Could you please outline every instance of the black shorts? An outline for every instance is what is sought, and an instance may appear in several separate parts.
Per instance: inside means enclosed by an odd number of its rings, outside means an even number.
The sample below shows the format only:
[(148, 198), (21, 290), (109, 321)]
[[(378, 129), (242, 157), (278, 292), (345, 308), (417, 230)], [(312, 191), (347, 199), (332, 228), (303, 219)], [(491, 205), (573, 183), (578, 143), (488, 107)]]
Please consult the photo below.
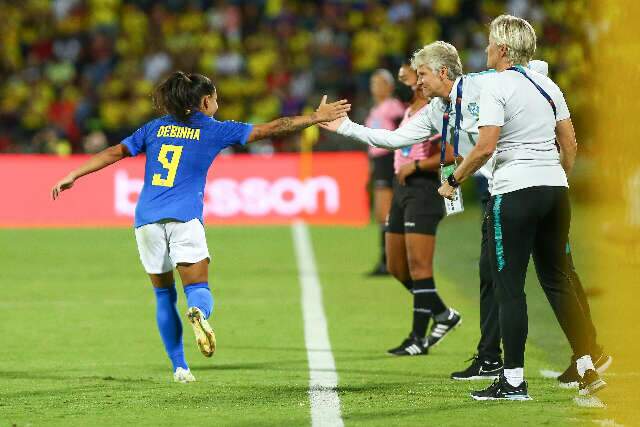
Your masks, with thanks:
[(392, 151), (391, 153), (372, 158), (371, 173), (371, 181), (374, 188), (392, 188), (394, 175), (394, 155)]
[(392, 203), (385, 227), (386, 232), (399, 234), (412, 233), (435, 235), (439, 223), (444, 216), (444, 203), (442, 197), (438, 194), (439, 182), (436, 173), (408, 176), (405, 186), (399, 184), (394, 178), (393, 187), (393, 196)]

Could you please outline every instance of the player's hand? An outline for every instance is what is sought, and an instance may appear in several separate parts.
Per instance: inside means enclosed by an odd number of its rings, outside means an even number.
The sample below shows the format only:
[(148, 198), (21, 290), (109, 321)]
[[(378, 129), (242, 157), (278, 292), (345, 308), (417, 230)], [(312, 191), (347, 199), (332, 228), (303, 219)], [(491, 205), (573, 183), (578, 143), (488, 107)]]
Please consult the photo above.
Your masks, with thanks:
[(448, 182), (444, 182), (440, 187), (437, 192), (443, 197), (451, 200), (454, 198), (455, 192), (455, 188), (451, 186)]
[(402, 166), (399, 170), (396, 176), (398, 181), (402, 186), (406, 185), (406, 178), (414, 173), (415, 173), (416, 169), (415, 166), (415, 162), (411, 162)]
[(52, 199), (55, 200), (59, 197), (61, 192), (69, 189), (73, 187), (75, 180), (74, 176), (68, 175), (61, 180), (53, 187), (51, 191)]
[(342, 124), (348, 117), (346, 114), (344, 116), (332, 121), (328, 122), (326, 122), (318, 123), (318, 126), (329, 131), (336, 132), (337, 132), (338, 129)]
[(346, 116), (347, 112), (349, 112), (351, 107), (347, 100), (343, 99), (332, 103), (326, 103), (327, 97), (328, 96), (324, 95), (315, 113), (319, 122), (330, 122), (342, 117)]

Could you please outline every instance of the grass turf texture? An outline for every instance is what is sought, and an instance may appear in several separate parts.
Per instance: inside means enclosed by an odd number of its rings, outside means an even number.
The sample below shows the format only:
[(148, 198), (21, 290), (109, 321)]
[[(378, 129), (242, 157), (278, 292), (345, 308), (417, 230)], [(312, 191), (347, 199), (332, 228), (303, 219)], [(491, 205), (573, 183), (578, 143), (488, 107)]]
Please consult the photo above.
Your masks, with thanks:
[[(193, 423), (201, 425), (308, 425), (310, 421), (307, 392), (308, 374), (297, 274), (290, 227), (261, 228), (209, 228), (206, 233), (213, 256), (211, 283), (216, 302), (213, 324), (218, 337), (219, 351), (211, 360), (201, 357), (184, 320), (186, 357), (199, 382), (187, 385), (171, 383), (171, 369), (155, 327), (153, 294), (137, 258), (133, 233), (130, 229), (0, 230), (1, 283), (0, 322), (2, 341), (0, 348), (0, 425), (171, 425)], [(392, 278), (370, 279), (363, 276), (375, 258), (377, 233), (373, 227), (361, 229), (313, 227), (312, 234), (333, 349), (340, 380), (339, 393), (346, 425), (379, 425), (576, 425), (593, 418), (606, 418), (604, 411), (575, 408), (572, 399), (576, 392), (563, 390), (538, 375), (539, 368), (564, 369), (570, 351), (531, 271), (528, 285), (530, 328), (526, 370), (534, 402), (474, 403), (467, 395), (487, 382), (455, 382), (448, 379), (450, 372), (466, 367), (465, 359), (473, 353), (478, 335), (478, 290), (479, 212), (471, 209), (463, 215), (447, 219), (440, 228), (437, 253), (436, 284), (447, 302), (464, 315), (464, 324), (426, 357), (392, 358), (383, 351), (399, 343), (410, 330), (410, 297)], [(179, 312), (186, 312), (184, 296), (179, 296)], [(580, 267), (580, 246), (574, 243), (577, 262)]]

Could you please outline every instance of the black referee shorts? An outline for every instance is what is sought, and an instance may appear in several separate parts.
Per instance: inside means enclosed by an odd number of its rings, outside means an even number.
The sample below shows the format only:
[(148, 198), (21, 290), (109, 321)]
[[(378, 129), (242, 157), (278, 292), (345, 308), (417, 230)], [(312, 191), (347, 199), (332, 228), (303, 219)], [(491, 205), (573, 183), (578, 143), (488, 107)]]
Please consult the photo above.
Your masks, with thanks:
[(393, 196), (392, 203), (385, 227), (386, 232), (399, 234), (412, 233), (435, 235), (439, 223), (444, 215), (444, 205), (442, 197), (438, 194), (439, 182), (436, 173), (425, 173), (420, 175), (411, 175), (406, 180), (406, 185), (400, 185), (395, 178), (393, 184)]
[(373, 183), (373, 188), (392, 188), (394, 177), (394, 152), (389, 152), (391, 153), (372, 158), (371, 182)]

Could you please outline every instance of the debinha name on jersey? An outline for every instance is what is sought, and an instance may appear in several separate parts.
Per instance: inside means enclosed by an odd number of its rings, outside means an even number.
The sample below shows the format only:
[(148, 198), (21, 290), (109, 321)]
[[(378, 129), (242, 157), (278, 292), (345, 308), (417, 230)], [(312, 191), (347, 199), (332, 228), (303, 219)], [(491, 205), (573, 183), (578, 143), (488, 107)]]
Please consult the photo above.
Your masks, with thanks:
[(200, 140), (200, 129), (195, 129), (183, 126), (171, 125), (164, 125), (159, 128), (157, 132), (157, 137), (161, 137), (178, 138), (185, 139)]

